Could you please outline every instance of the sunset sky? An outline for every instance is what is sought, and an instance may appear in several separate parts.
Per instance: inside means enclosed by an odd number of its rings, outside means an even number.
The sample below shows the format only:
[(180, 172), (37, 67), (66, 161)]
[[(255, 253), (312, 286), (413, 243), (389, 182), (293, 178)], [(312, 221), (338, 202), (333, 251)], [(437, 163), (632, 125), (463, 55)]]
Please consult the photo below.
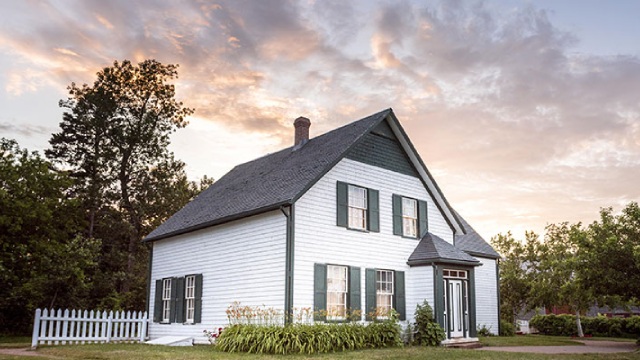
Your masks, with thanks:
[(426, 1), (164, 1), (98, 0), (56, 1), (1, 1), (0, 11), (0, 137), (15, 138), (23, 148), (43, 151), (62, 118), (57, 102), (65, 97), (69, 83), (92, 83), (98, 70), (116, 60), (140, 61), (150, 58), (179, 65), (180, 78), (176, 82), (178, 98), (197, 111), (187, 127), (174, 134), (171, 149), (185, 163), (191, 180), (207, 175), (218, 179), (235, 165), (293, 144), (293, 119), (302, 115), (312, 119), (311, 137), (391, 106), (450, 203), (486, 238), (511, 230), (520, 239), (528, 229), (542, 233), (546, 223), (594, 221), (601, 207), (613, 206), (616, 211), (640, 195), (640, 1)]

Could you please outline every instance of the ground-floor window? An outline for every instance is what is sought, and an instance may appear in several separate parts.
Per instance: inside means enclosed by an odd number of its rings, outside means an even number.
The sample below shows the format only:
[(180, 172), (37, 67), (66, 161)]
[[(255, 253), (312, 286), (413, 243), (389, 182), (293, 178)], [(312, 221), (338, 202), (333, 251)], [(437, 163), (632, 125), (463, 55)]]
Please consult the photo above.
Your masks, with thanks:
[(393, 308), (394, 288), (394, 272), (390, 270), (376, 270), (376, 306), (377, 304), (376, 312), (379, 316), (384, 317), (388, 316)]
[(170, 322), (171, 296), (171, 279), (169, 278), (167, 279), (163, 279), (162, 300), (162, 322)]
[(194, 323), (195, 307), (195, 275), (185, 277), (185, 284), (186, 282), (185, 291), (185, 303), (186, 323)]
[(347, 310), (348, 280), (348, 266), (327, 265), (327, 320), (341, 320), (345, 319)]

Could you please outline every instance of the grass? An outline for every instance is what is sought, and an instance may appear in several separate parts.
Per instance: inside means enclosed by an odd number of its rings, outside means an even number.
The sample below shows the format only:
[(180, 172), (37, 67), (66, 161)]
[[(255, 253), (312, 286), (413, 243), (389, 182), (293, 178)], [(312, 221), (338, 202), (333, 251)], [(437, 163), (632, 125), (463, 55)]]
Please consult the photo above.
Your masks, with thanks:
[(502, 336), (480, 337), (480, 341), (483, 346), (550, 346), (573, 345), (583, 345), (583, 344), (569, 337), (538, 335), (519, 335), (515, 336), (505, 337)]
[[(42, 346), (36, 351), (37, 357), (28, 357), (35, 359), (98, 359), (102, 360), (134, 358), (143, 360), (152, 359), (209, 359), (252, 360), (273, 359), (277, 360), (288, 359), (296, 360), (307, 359), (380, 360), (384, 359), (415, 360), (421, 359), (440, 360), (474, 359), (487, 360), (491, 359), (502, 360), (512, 359), (533, 360), (559, 359), (578, 360), (640, 360), (640, 353), (604, 354), (583, 354), (553, 355), (509, 353), (457, 349), (415, 347), (409, 347), (390, 349), (356, 351), (308, 356), (301, 355), (279, 356), (222, 353), (208, 346), (180, 347), (171, 347), (134, 344), (92, 344), (88, 345)], [(6, 360), (23, 359), (29, 358), (0, 354), (0, 359)]]
[(23, 348), (31, 346), (31, 337), (27, 337), (5, 336), (0, 336), (0, 349), (5, 348)]

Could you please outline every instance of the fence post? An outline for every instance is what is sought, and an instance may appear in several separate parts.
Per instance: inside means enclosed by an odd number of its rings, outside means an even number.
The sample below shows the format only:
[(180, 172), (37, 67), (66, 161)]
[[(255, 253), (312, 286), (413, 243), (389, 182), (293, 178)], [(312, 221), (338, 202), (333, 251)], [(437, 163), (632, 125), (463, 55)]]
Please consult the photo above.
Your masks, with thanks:
[(41, 309), (37, 308), (35, 312), (34, 322), (33, 329), (32, 338), (31, 349), (34, 350), (37, 348), (40, 325)]

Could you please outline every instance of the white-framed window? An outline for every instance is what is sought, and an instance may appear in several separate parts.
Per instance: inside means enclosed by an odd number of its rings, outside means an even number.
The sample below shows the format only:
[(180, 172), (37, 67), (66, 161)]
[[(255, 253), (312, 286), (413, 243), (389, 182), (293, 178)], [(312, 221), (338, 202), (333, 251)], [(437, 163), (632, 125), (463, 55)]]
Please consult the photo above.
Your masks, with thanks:
[(351, 185), (348, 185), (348, 214), (349, 228), (364, 230), (367, 230), (367, 189)]
[(388, 270), (376, 270), (376, 302), (377, 306), (376, 313), (382, 316), (386, 316), (390, 313), (393, 308), (394, 284), (394, 271)]
[(195, 313), (195, 275), (185, 276), (185, 312), (186, 316), (185, 319), (186, 323), (194, 323)]
[(418, 216), (417, 205), (417, 200), (403, 197), (402, 200), (402, 215), (403, 235), (410, 237), (417, 237), (417, 220)]
[(163, 279), (162, 300), (162, 322), (166, 322), (166, 323), (170, 322), (170, 316), (171, 294), (171, 278), (166, 278), (168, 279)]
[(348, 266), (327, 265), (327, 320), (342, 320), (346, 318), (348, 289)]
[(467, 271), (461, 270), (444, 269), (443, 272), (443, 277), (450, 278), (466, 279), (467, 277)]

